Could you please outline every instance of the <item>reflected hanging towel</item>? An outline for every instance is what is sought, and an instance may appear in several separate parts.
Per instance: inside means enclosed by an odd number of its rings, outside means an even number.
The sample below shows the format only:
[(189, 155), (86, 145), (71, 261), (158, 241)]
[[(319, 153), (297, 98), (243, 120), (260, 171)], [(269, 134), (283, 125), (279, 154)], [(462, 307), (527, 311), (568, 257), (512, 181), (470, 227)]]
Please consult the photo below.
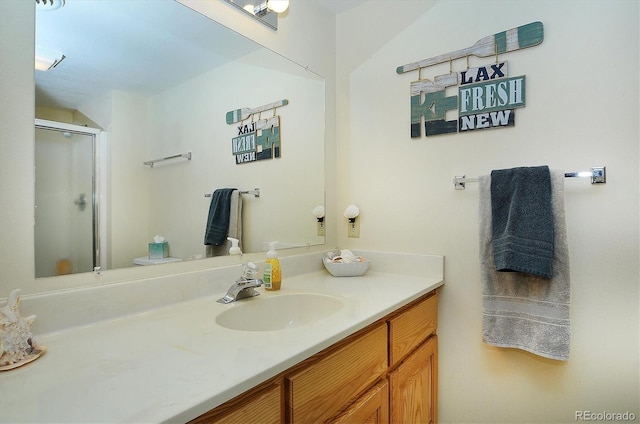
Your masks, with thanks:
[(547, 278), (552, 278), (552, 264), (554, 249), (554, 227), (551, 200), (551, 182), (549, 169), (547, 166), (525, 167), (491, 171), (492, 234), (495, 266), (497, 271), (514, 271), (527, 273)]
[(212, 196), (205, 233), (204, 242), (205, 245), (219, 245), (227, 241), (227, 237), (229, 228), (231, 200), (231, 196), (235, 188), (216, 189)]
[[(230, 210), (228, 230), (227, 236), (239, 240), (238, 247), (242, 250), (243, 246), (242, 237), (242, 202), (243, 200), (239, 190), (233, 190), (230, 199)], [(229, 250), (232, 244), (229, 240), (225, 240), (221, 245), (207, 245), (205, 250), (206, 252), (206, 257), (222, 256), (229, 255)]]
[(570, 268), (565, 219), (564, 198), (564, 172), (553, 170), (552, 175), (552, 208), (554, 227), (554, 251), (553, 264), (554, 274), (551, 279), (519, 272), (498, 272), (494, 265), (491, 216), (490, 175), (479, 177), (480, 246), (481, 276), (483, 304), (483, 342), (495, 346), (522, 349), (546, 358), (558, 360), (568, 360), (570, 349)]

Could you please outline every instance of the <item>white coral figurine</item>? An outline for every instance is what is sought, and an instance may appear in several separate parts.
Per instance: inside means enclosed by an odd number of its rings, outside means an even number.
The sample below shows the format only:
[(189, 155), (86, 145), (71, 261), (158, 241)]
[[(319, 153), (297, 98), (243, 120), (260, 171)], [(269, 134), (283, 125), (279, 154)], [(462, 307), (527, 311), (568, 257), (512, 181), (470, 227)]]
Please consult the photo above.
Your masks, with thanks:
[(36, 317), (35, 315), (24, 318), (19, 314), (19, 301), (20, 289), (16, 289), (12, 291), (7, 300), (7, 304), (0, 309), (0, 370), (7, 370), (23, 365), (36, 359), (47, 349), (43, 346), (38, 345), (33, 337), (30, 329)]

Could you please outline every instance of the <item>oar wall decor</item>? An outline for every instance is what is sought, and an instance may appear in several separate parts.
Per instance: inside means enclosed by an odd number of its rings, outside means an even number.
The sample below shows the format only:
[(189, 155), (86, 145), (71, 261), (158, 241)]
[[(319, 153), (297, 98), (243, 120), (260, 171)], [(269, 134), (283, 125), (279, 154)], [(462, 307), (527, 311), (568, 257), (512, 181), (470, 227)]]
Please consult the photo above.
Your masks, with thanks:
[(253, 114), (277, 108), (288, 104), (288, 99), (284, 99), (279, 101), (258, 107), (254, 108), (243, 108), (232, 111), (226, 112), (226, 120), (227, 124), (231, 124), (245, 120)]
[(482, 38), (476, 42), (473, 46), (462, 49), (398, 67), (395, 71), (399, 74), (470, 56), (483, 57), (487, 57), (507, 52), (515, 51), (540, 44), (543, 40), (544, 36), (543, 23), (538, 21)]

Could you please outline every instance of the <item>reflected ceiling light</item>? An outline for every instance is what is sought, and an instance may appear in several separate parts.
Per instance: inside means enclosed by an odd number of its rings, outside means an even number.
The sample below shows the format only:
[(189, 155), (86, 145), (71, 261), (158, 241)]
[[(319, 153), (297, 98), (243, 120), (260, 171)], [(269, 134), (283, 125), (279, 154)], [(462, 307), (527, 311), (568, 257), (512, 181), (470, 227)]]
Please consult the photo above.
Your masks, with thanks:
[(270, 11), (277, 13), (281, 13), (285, 12), (288, 8), (289, 4), (289, 0), (267, 0), (262, 2), (254, 8), (254, 14), (257, 16), (263, 16)]
[(46, 71), (55, 68), (66, 57), (64, 54), (51, 50), (36, 46), (35, 59), (35, 70)]

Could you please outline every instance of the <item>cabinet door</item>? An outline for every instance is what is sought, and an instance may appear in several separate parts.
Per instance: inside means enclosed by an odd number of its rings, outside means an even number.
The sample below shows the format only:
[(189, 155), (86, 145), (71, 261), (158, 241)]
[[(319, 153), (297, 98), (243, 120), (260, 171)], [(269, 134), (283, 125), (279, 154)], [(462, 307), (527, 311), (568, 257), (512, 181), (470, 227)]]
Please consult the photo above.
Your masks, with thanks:
[(391, 423), (437, 423), (437, 336), (432, 336), (403, 361), (396, 369), (389, 374), (390, 388), (390, 413)]
[(284, 417), (282, 403), (282, 384), (278, 383), (269, 386), (264, 389), (247, 393), (189, 422), (189, 424), (210, 424), (214, 423), (235, 424), (260, 423), (263, 424), (280, 424), (284, 422)]
[(330, 422), (334, 424), (389, 424), (389, 401), (388, 394), (389, 386), (386, 380), (379, 383), (362, 396), (340, 415)]
[(374, 384), (387, 369), (387, 325), (383, 322), (376, 325), (364, 334), (352, 339), (348, 339), (337, 349), (327, 356), (322, 355), (316, 362), (285, 378), (288, 416), (291, 422), (301, 424), (315, 424), (324, 422), (340, 412), (369, 387)]

